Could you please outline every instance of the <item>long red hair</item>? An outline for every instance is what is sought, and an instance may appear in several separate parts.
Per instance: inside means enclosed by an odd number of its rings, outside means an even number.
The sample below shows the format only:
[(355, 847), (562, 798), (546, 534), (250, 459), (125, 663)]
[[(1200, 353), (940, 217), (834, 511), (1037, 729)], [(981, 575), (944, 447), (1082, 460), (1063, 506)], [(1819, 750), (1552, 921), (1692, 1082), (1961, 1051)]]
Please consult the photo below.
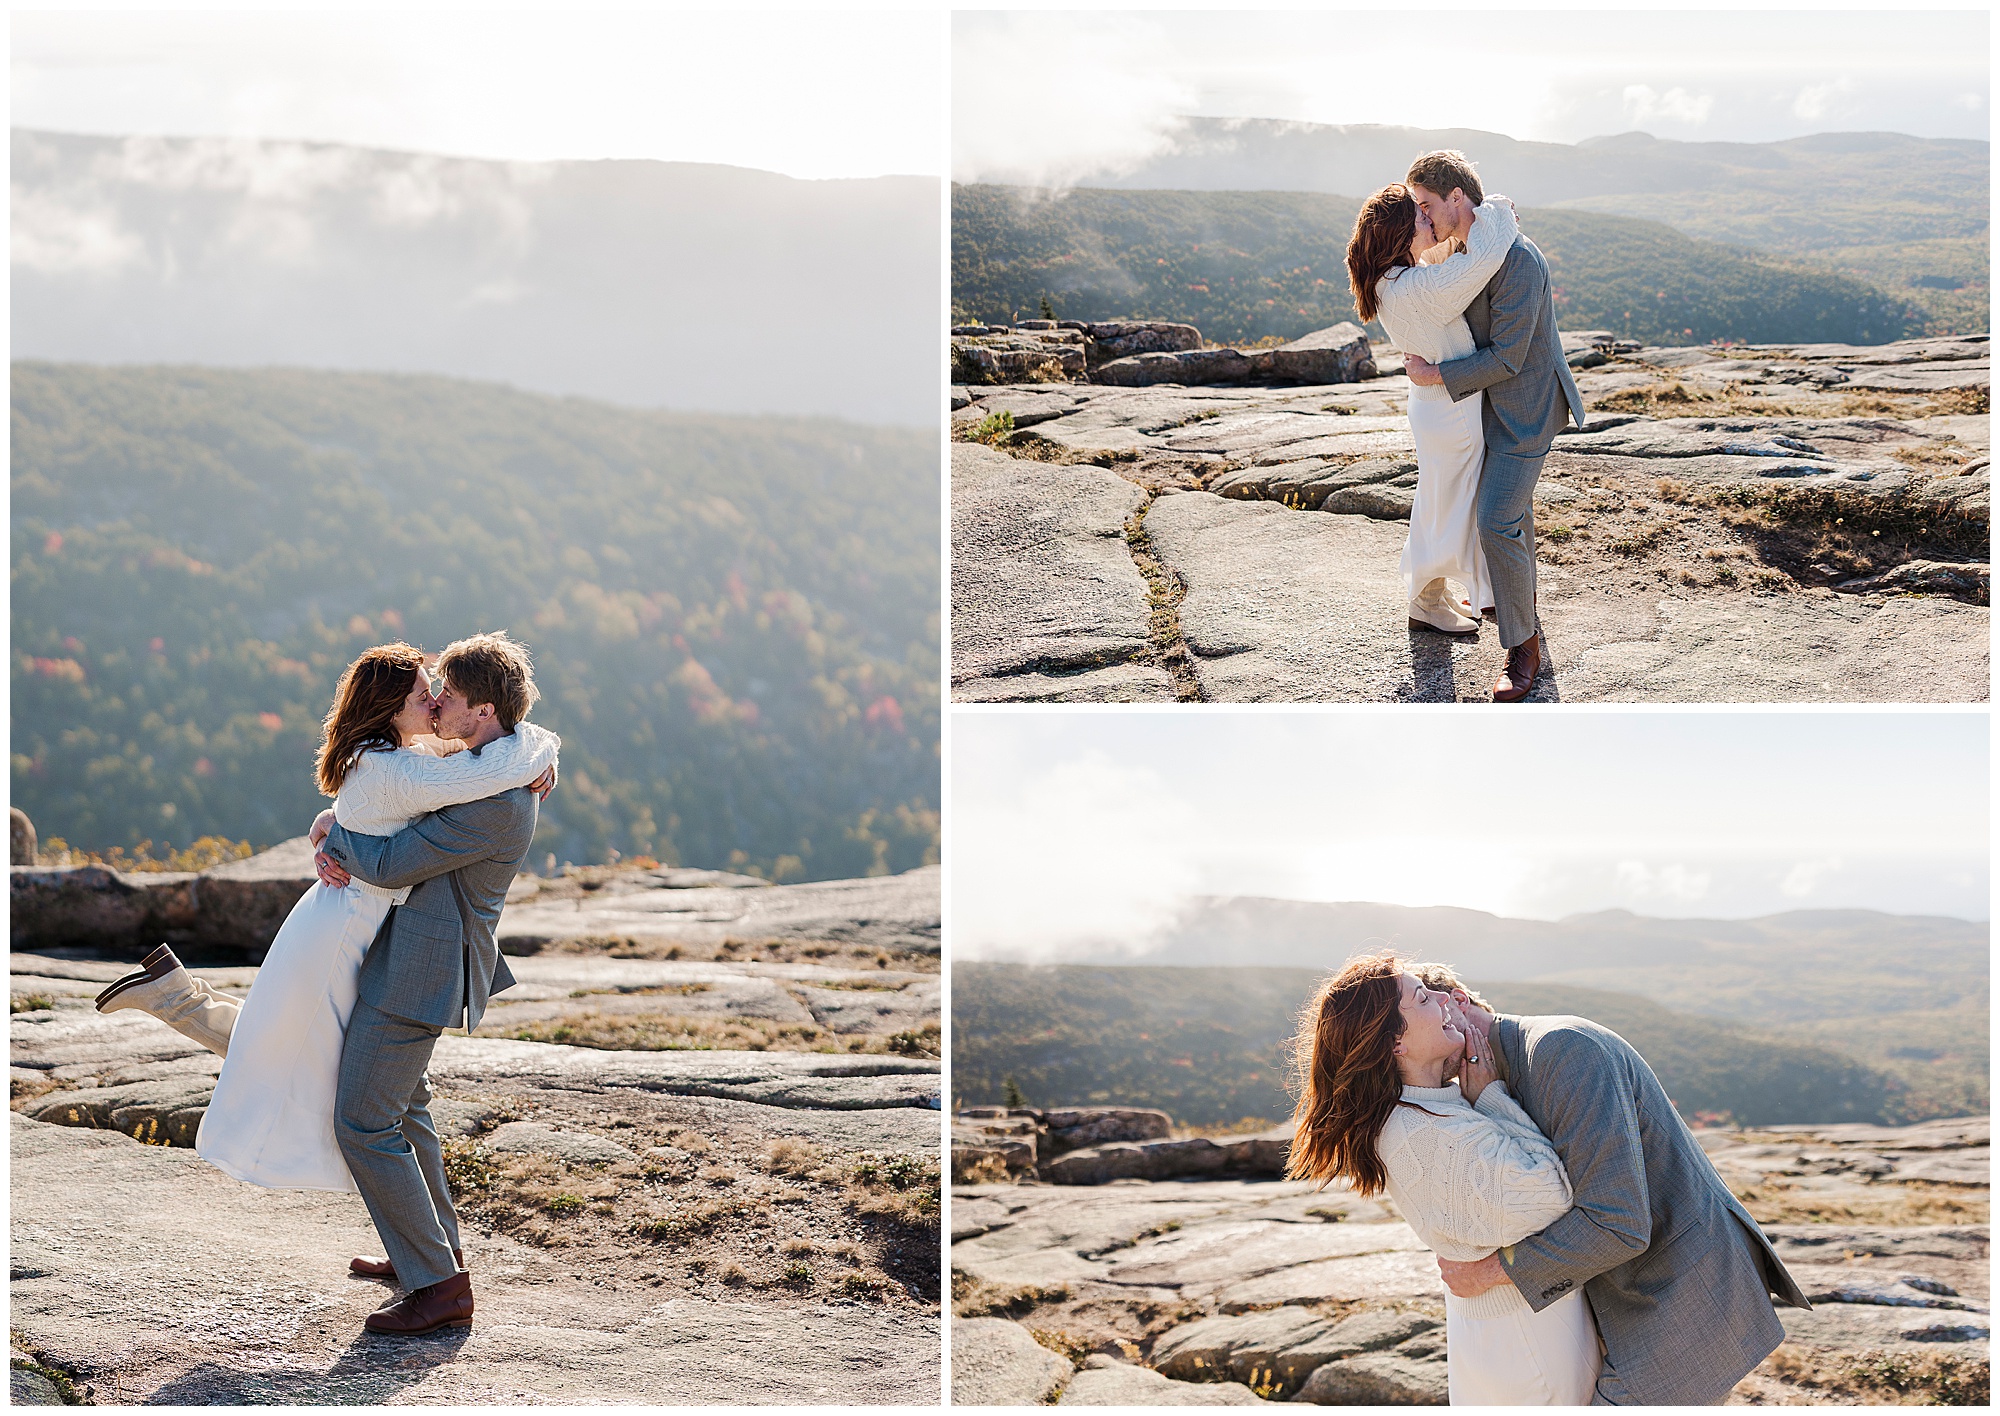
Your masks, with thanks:
[(1393, 267), (1411, 265), (1410, 247), (1416, 231), (1418, 210), (1407, 186), (1394, 182), (1377, 191), (1364, 202), (1356, 218), (1346, 252), (1346, 262), (1357, 310), (1364, 322), (1374, 320), (1379, 308), (1378, 283)]
[(325, 796), (336, 796), (345, 777), (365, 750), (396, 750), (402, 743), (394, 723), (423, 669), (423, 651), (401, 642), (366, 649), (344, 672), (337, 686), (334, 702), (323, 723), (323, 736), (316, 763), (318, 785)]
[(1322, 982), (1302, 1010), (1290, 1048), (1297, 1102), (1286, 1176), (1323, 1183), (1345, 1177), (1358, 1195), (1372, 1195), (1384, 1189), (1387, 1176), (1378, 1148), (1378, 1138), (1391, 1112), (1400, 1103), (1403, 1083), (1393, 1051), (1405, 1028), (1401, 1005), (1402, 958), (1387, 951), (1351, 958), (1340, 971)]

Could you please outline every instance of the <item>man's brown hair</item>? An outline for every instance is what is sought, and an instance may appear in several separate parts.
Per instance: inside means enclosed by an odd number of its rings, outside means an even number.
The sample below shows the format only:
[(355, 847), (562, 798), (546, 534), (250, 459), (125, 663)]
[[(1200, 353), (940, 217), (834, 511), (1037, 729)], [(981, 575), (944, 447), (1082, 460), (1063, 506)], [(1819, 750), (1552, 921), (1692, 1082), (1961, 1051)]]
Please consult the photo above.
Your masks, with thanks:
[(1441, 196), (1448, 197), (1454, 188), (1462, 189), (1475, 207), (1483, 204), (1483, 188), (1472, 161), (1460, 151), (1447, 149), (1424, 153), (1412, 163), (1405, 180), (1410, 185), (1423, 187)]
[(528, 649), (502, 632), (480, 633), (449, 645), (440, 656), (436, 667), (447, 686), (460, 692), (469, 707), (492, 704), (502, 729), (511, 732), (539, 698)]
[(1461, 981), (1449, 965), (1438, 963), (1413, 963), (1405, 966), (1405, 970), (1427, 988), (1448, 994), (1454, 991), (1463, 992), (1472, 1003), (1490, 1013), (1497, 1011), (1475, 991)]

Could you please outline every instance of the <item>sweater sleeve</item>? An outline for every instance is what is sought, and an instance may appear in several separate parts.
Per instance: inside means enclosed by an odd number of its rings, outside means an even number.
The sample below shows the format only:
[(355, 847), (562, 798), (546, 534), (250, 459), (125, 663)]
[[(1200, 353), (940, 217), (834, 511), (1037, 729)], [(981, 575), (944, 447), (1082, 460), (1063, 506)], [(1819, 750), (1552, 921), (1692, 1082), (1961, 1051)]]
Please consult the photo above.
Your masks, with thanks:
[(529, 785), (558, 760), (561, 741), (557, 735), (533, 723), (522, 722), (510, 735), (497, 739), (478, 751), (462, 751), (441, 757), (413, 751), (391, 754), (378, 781), (404, 815), (414, 816), (495, 795), (506, 790)]
[(1400, 1108), (1393, 1126), (1386, 1128), (1380, 1153), (1402, 1200), (1423, 1213), (1405, 1216), (1433, 1248), (1448, 1258), (1445, 1248), (1484, 1255), (1538, 1232), (1570, 1209), (1572, 1197), (1568, 1177), (1552, 1146), (1537, 1133), (1533, 1139), (1515, 1134), (1488, 1115), (1404, 1116), (1412, 1108)]
[(1437, 264), (1406, 268), (1384, 285), (1385, 299), (1390, 290), (1434, 323), (1443, 324), (1462, 314), (1478, 293), (1500, 270), (1519, 230), (1518, 219), (1512, 208), (1490, 199), (1478, 207), (1466, 249)]

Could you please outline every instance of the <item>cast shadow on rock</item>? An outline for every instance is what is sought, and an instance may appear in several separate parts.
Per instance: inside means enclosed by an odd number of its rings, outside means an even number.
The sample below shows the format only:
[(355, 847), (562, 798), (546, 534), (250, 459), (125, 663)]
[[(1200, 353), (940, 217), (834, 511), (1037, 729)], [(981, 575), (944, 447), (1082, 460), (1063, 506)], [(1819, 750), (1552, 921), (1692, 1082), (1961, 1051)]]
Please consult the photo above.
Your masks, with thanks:
[(473, 1330), (460, 1326), (412, 1338), (359, 1333), (326, 1371), (246, 1371), (218, 1363), (203, 1363), (164, 1385), (141, 1403), (146, 1405), (325, 1404), (375, 1405), (385, 1403), (398, 1393), (423, 1381), (433, 1369), (457, 1360)]
[[(1489, 633), (1498, 634), (1492, 625), (1483, 626), (1479, 636), (1462, 642), (1429, 630), (1408, 630), (1413, 684), (1408, 702), (1477, 702), (1490, 698), (1491, 680), (1487, 677), (1489, 658), (1478, 654), (1454, 654), (1454, 643), (1477, 643)], [(1544, 658), (1527, 702), (1561, 702), (1555, 666), (1544, 635)], [(1473, 680), (1461, 687), (1461, 670)]]

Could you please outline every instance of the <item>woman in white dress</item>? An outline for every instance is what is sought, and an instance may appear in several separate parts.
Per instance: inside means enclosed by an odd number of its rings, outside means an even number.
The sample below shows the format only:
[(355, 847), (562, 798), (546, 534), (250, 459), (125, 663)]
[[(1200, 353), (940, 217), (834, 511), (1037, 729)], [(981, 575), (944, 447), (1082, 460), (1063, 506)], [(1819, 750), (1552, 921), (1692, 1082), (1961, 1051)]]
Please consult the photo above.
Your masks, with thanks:
[[(333, 1132), (334, 1103), (345, 1029), (357, 996), (360, 966), (389, 909), (409, 895), (354, 881), (339, 890), (315, 882), (285, 919), (248, 994), (236, 1016), (204, 988), (207, 1032), (181, 1029), (223, 1052), (226, 1059), (197, 1136), (197, 1153), (238, 1180), (273, 1188), (349, 1191), (356, 1189)], [(391, 835), (427, 812), (539, 782), (556, 765), (560, 739), (528, 722), (474, 754), (432, 735), (433, 705), (423, 652), (410, 645), (396, 644), (366, 650), (344, 673), (326, 722), (316, 772), (342, 826), (371, 835)], [(156, 1005), (144, 986), (127, 990), (128, 1001), (178, 1026), (175, 1007)], [(168, 957), (180, 979), (198, 985)]]
[[(1438, 364), (1470, 355), (1476, 347), (1463, 312), (1500, 268), (1519, 231), (1513, 205), (1506, 197), (1492, 197), (1477, 208), (1472, 232), (1462, 251), (1438, 242), (1430, 222), (1400, 182), (1379, 190), (1363, 205), (1348, 246), (1347, 263), (1358, 310), (1364, 321), (1377, 319), (1398, 349)], [(1418, 485), (1400, 566), (1412, 627), (1456, 635), (1477, 634), (1479, 611), (1492, 605), (1489, 575), (1478, 537), (1476, 498), (1485, 449), (1483, 425), (1484, 394), (1454, 402), (1445, 387), (1411, 385), (1407, 411), (1418, 458)]]
[[(1489, 1059), (1469, 1051), (1469, 1034), (1446, 993), (1429, 989), (1392, 953), (1359, 956), (1322, 984), (1302, 1014), (1293, 1050), (1300, 1095), (1288, 1174), (1322, 1183), (1344, 1178), (1359, 1195), (1387, 1192), (1416, 1234), (1442, 1258), (1477, 1260), (1540, 1231), (1572, 1208), (1570, 1181), (1552, 1145), (1496, 1078)], [(1577, 1405), (1591, 1402), (1601, 1354), (1594, 1320), (1580, 1288), (1536, 1313), (1510, 1283), (1471, 1299), (1445, 1296), (1449, 1399), (1453, 1405)]]

